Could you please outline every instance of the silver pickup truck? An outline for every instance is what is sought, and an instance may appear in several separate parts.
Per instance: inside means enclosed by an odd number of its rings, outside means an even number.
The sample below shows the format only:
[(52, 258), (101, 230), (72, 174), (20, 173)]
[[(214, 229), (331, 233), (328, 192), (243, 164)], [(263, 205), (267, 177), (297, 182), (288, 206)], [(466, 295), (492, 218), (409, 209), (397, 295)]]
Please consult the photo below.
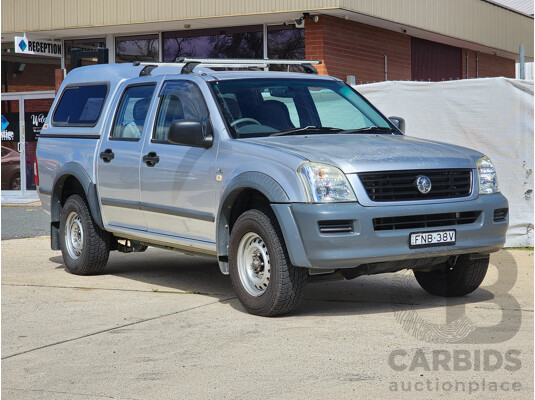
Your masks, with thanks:
[[(40, 136), (37, 148), (38, 190), (43, 206), (51, 214), (51, 247), (62, 252), (67, 271), (81, 275), (101, 273), (111, 251), (139, 252), (150, 246), (215, 257), (223, 274), (229, 274), (239, 300), (250, 313), (271, 317), (289, 312), (298, 304), (308, 279), (335, 277), (350, 279), (363, 275), (412, 269), (419, 284), (432, 296), (462, 296), (478, 289), (487, 271), (490, 253), (502, 248), (508, 224), (508, 202), (499, 190), (495, 168), (488, 157), (472, 149), (404, 136), (403, 118), (387, 118), (352, 88), (334, 77), (318, 75), (309, 63), (303, 62), (304, 73), (263, 71), (249, 59), (233, 65), (211, 60), (185, 60), (178, 64), (109, 64), (77, 68), (68, 74), (57, 95)], [(231, 71), (226, 66), (245, 67)]]

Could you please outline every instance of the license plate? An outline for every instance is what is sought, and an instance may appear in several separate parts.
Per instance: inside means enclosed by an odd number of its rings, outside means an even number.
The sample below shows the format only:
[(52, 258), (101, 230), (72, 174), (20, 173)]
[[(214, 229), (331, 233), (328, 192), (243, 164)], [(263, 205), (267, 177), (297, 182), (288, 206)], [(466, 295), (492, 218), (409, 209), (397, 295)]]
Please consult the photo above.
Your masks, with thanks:
[(452, 245), (456, 243), (456, 230), (448, 230), (446, 231), (422, 232), (410, 234), (410, 248), (417, 248), (424, 247), (437, 246)]

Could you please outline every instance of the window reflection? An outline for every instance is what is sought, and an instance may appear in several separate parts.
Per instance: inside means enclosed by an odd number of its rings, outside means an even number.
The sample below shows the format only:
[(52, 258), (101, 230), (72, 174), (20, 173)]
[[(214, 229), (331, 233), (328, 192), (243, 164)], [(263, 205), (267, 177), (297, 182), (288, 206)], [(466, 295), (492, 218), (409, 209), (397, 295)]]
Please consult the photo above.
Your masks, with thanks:
[(271, 59), (296, 59), (298, 60), (305, 59), (305, 29), (296, 28), (292, 25), (278, 25), (276, 26), (268, 26), (268, 57)]
[(115, 53), (116, 55), (115, 62), (119, 63), (126, 62), (140, 61), (151, 62), (149, 61), (157, 62), (159, 53), (159, 44), (158, 35), (146, 35), (142, 36), (137, 36), (117, 37), (115, 43)]
[(212, 58), (263, 58), (263, 43), (262, 26), (237, 27), (235, 28), (213, 29), (169, 32), (163, 33), (163, 56), (165, 62), (172, 62), (181, 57)]

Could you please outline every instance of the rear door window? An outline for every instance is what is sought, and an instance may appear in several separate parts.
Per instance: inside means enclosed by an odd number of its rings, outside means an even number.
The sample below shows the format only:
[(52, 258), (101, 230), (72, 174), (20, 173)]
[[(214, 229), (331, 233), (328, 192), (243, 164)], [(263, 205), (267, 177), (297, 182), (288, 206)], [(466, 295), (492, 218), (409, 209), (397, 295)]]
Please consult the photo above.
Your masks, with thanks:
[(67, 87), (64, 91), (54, 113), (52, 121), (54, 125), (61, 126), (95, 126), (99, 119), (106, 96), (108, 92), (108, 86), (105, 84), (94, 85)]
[(152, 85), (132, 86), (126, 89), (119, 104), (119, 108), (110, 137), (112, 139), (138, 140), (141, 136), (155, 87), (153, 83)]

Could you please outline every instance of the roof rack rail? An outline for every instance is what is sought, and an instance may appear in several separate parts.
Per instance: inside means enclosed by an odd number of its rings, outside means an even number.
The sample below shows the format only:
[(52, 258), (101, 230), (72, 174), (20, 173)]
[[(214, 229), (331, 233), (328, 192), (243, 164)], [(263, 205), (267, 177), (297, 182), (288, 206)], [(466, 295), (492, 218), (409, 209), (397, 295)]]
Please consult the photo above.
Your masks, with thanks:
[(272, 64), (295, 65), (300, 65), (306, 73), (317, 74), (317, 69), (312, 65), (318, 65), (322, 63), (321, 60), (298, 60), (276, 59), (212, 59), (190, 58), (181, 57), (177, 58), (176, 62), (161, 63), (157, 62), (144, 62), (134, 61), (133, 66), (145, 66), (140, 73), (140, 77), (150, 75), (152, 70), (158, 67), (164, 66), (181, 67), (181, 74), (187, 74), (192, 73), (195, 68), (199, 66), (210, 68), (210, 67), (223, 68), (247, 68), (251, 70), (257, 70), (261, 68), (265, 68)]

